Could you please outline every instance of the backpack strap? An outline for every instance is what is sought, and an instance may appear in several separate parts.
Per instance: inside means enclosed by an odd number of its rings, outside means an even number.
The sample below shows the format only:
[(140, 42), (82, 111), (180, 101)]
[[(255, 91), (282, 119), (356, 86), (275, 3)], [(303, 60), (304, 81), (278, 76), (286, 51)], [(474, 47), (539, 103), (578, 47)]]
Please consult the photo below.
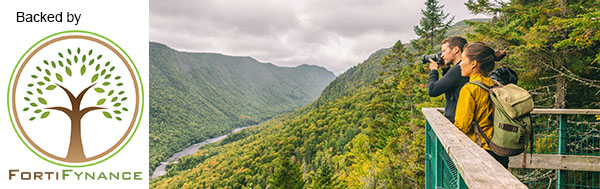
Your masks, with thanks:
[[(471, 125), (472, 125), (476, 134), (476, 136), (477, 142), (479, 146), (482, 146), (480, 139), (480, 137), (481, 135), (489, 146), (490, 144), (490, 139), (485, 134), (474, 118)], [(490, 92), (491, 87), (480, 81), (472, 81), (467, 83), (468, 84), (473, 84), (478, 86), (487, 91), (491, 94), (491, 90)], [(491, 107), (493, 111), (493, 102)], [(491, 116), (494, 114), (490, 115)]]
[(484, 139), (488, 145), (488, 147), (491, 143), (490, 144), (490, 139), (485, 134), (481, 128), (475, 120), (472, 123), (473, 127), (474, 125), (474, 130), (476, 134), (477, 141), (480, 146), (482, 146), (481, 142), (479, 138), (479, 135), (481, 135)]
[(472, 124), (471, 123), (473, 129), (475, 133), (476, 139), (476, 143), (477, 141), (478, 146), (482, 147), (483, 145), (481, 141), (481, 137), (480, 137), (481, 135), (480, 130), (476, 129), (477, 126), (474, 125), (477, 125), (475, 121), (473, 121)]
[[(532, 163), (533, 145), (533, 139), (534, 135), (533, 133), (533, 129), (532, 129), (529, 134), (529, 142), (530, 142), (528, 146), (526, 145), (524, 149), (526, 150), (523, 153), (523, 159), (522, 168), (526, 168), (526, 162), (527, 158), (526, 157), (527, 151), (527, 147), (529, 147), (530, 155), (530, 163)], [(529, 125), (532, 125), (531, 120), (532, 119), (529, 119), (530, 121)], [(524, 131), (527, 131), (526, 127), (525, 129), (524, 127)], [(526, 114), (529, 115), (529, 114), (530, 113)]]
[(491, 88), (491, 87), (487, 85), (481, 81), (471, 81), (466, 84), (474, 84), (480, 87), (489, 92)]

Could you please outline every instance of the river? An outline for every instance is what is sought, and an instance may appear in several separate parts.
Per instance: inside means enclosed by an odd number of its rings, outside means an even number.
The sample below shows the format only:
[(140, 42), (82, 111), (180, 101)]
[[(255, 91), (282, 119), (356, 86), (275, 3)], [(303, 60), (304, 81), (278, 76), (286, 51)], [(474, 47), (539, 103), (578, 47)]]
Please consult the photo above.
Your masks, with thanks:
[(173, 161), (180, 157), (193, 154), (194, 153), (202, 146), (213, 143), (218, 142), (224, 139), (229, 135), (235, 133), (236, 133), (244, 129), (256, 126), (257, 125), (250, 125), (252, 126), (248, 126), (234, 129), (233, 131), (227, 134), (213, 138), (208, 139), (202, 142), (194, 144), (188, 147), (181, 151), (176, 153), (172, 156), (168, 158), (166, 162), (161, 162), (159, 166), (154, 170), (152, 175), (151, 178), (155, 178), (164, 175), (166, 172), (165, 168), (168, 163)]

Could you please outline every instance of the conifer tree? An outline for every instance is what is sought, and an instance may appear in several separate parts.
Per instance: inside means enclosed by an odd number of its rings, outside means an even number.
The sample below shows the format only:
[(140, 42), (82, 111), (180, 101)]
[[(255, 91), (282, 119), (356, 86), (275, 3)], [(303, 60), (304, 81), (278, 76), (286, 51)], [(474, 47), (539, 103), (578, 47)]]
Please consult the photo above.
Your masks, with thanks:
[(283, 156), (277, 159), (278, 165), (275, 169), (275, 171), (271, 177), (269, 181), (270, 185), (275, 188), (294, 189), (299, 189), (304, 187), (305, 182), (303, 179), (302, 172), (298, 164), (294, 162), (287, 156)]
[(439, 4), (438, 0), (428, 0), (425, 2), (426, 8), (421, 11), (422, 17), (419, 25), (414, 26), (414, 31), (419, 37), (419, 39), (411, 40), (411, 43), (413, 47), (421, 52), (428, 48), (433, 50), (433, 47), (443, 39), (449, 27), (451, 22), (454, 20), (454, 16), (447, 20), (449, 13), (445, 13), (442, 9), (444, 6)]
[(319, 168), (317, 174), (313, 180), (313, 187), (311, 188), (320, 189), (327, 189), (336, 188), (339, 186), (339, 182), (337, 176), (335, 176), (335, 174), (327, 161), (324, 161)]

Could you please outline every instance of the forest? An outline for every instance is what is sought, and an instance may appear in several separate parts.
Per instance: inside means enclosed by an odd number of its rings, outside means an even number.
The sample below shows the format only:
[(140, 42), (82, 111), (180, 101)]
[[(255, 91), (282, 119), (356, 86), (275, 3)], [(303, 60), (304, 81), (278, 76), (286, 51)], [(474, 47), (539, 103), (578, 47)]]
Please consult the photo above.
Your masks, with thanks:
[(149, 168), (151, 173), (158, 164), (188, 146), (231, 131), (235, 128), (257, 124), (274, 116), (282, 113), (291, 111), (312, 101), (318, 97), (322, 89), (336, 76), (322, 67), (306, 65), (295, 67), (278, 67), (269, 63), (261, 63), (249, 57), (236, 57), (206, 53), (188, 53), (176, 51), (162, 44), (150, 42), (150, 146), (149, 151), (150, 155)]
[[(472, 13), (482, 13), (492, 16), (489, 20), (465, 21), (460, 30), (450, 26), (451, 21), (435, 0), (428, 0), (426, 4), (428, 8), (423, 14), (421, 25), (414, 28), (419, 37), (407, 44), (397, 40), (394, 46), (374, 52), (368, 59), (340, 75), (325, 88), (318, 99), (307, 105), (293, 111), (276, 116), (258, 126), (230, 136), (222, 142), (203, 147), (195, 154), (181, 158), (178, 162), (169, 165), (167, 174), (151, 181), (151, 187), (156, 188), (387, 188), (422, 188), (424, 184), (425, 147), (424, 118), (420, 111), (422, 107), (444, 107), (444, 97), (430, 98), (427, 93), (428, 68), (417, 59), (422, 55), (439, 52), (439, 43), (450, 31), (467, 38), (469, 42), (482, 41), (497, 49), (507, 50), (509, 54), (498, 66), (506, 66), (515, 69), (519, 76), (519, 85), (532, 93), (537, 108), (600, 108), (600, 3), (596, 1), (531, 1), (513, 0), (505, 2), (484, 0), (470, 1), (465, 5)], [(427, 23), (440, 22), (432, 26)]]

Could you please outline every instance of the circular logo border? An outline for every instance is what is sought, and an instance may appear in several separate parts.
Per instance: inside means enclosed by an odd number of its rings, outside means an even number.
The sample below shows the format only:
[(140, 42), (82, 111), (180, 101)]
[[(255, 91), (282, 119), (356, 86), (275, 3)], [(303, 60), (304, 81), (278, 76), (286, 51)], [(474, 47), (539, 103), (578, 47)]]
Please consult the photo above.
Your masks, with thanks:
[[(131, 58), (121, 47), (111, 40), (99, 34), (87, 31), (81, 30), (70, 30), (66, 31), (55, 33), (43, 38), (30, 47), (22, 56), (19, 60), (12, 73), (9, 82), (7, 93), (7, 106), (10, 120), (14, 130), (17, 135), (24, 145), (37, 156), (53, 164), (66, 167), (85, 167), (95, 165), (103, 162), (111, 158), (118, 153), (126, 146), (136, 133), (142, 118), (144, 107), (144, 99), (145, 101), (142, 79), (136, 65)], [(10, 94), (14, 76), (16, 71), (22, 63), (24, 57), (35, 47), (42, 42), (52, 37), (63, 34), (67, 34), (70, 33), (80, 33), (89, 34), (103, 39), (109, 42), (120, 50), (127, 58), (133, 67), (138, 78), (137, 80), (139, 81), (141, 94), (141, 104), (140, 108), (139, 115), (135, 128), (123, 145), (114, 152), (103, 159), (88, 164), (78, 165), (70, 165), (56, 162), (49, 159), (41, 155), (30, 147), (23, 139), (23, 137), (19, 133), (15, 125), (15, 121), (11, 112), (10, 99)], [(134, 116), (133, 120), (137, 119)]]

